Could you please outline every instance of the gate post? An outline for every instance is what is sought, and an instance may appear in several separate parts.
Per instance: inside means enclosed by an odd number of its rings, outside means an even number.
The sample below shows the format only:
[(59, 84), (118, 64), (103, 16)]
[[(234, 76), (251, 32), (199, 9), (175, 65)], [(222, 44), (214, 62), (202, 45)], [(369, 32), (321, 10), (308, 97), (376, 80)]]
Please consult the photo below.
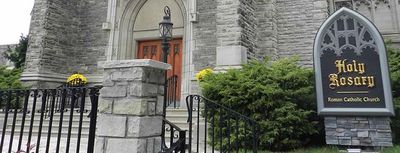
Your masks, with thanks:
[(148, 59), (139, 59), (137, 60), (125, 60), (101, 62), (100, 65), (104, 68), (103, 81), (103, 87), (100, 91), (100, 97), (98, 109), (98, 117), (95, 148), (95, 153), (122, 153), (126, 152), (133, 153), (148, 153), (159, 152), (161, 149), (161, 135), (163, 114), (163, 102), (164, 76), (165, 70), (169, 69), (171, 65)]

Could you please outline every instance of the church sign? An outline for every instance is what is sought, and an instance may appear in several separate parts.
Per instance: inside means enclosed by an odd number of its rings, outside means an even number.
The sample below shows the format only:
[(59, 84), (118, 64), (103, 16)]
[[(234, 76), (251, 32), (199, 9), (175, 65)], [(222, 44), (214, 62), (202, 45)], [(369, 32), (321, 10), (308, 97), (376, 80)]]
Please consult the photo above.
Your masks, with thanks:
[(322, 115), (356, 115), (379, 116), (390, 116), (394, 115), (389, 75), (385, 45), (381, 36), (377, 29), (368, 19), (356, 12), (346, 8), (343, 8), (337, 11), (324, 22), (317, 34), (314, 45), (314, 64), (316, 80), (316, 88), (318, 104), (318, 112)]

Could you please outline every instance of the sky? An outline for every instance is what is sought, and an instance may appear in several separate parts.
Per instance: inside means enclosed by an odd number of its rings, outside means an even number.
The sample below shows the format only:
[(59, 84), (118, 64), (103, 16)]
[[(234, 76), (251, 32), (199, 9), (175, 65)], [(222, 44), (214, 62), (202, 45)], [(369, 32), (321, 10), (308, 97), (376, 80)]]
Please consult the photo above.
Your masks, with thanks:
[(30, 14), (32, 10), (33, 6), (34, 0), (0, 0), (0, 45), (9, 44), (15, 44), (19, 42), (19, 37), (20, 39), (21, 34), (26, 35), (29, 33), (30, 18), (31, 18)]

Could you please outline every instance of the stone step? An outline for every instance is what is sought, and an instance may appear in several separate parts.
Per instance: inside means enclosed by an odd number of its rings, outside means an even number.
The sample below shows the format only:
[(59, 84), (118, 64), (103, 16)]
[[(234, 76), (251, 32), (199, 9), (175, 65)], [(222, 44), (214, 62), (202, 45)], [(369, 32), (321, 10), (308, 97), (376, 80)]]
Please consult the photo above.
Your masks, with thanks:
[[(46, 128), (42, 129), (41, 136), (43, 137), (47, 137), (48, 135), (48, 130), (49, 129)], [(77, 138), (78, 136), (78, 130), (71, 130), (71, 137), (73, 138)], [(58, 130), (56, 129), (52, 129), (51, 133), (51, 137), (57, 137), (58, 135)], [(89, 134), (89, 130), (86, 131), (82, 130), (81, 135), (81, 137), (87, 138)], [(63, 130), (61, 133), (61, 137), (66, 137), (68, 136), (68, 132), (67, 130)], [(38, 130), (33, 130), (32, 132), (32, 136), (38, 136), (39, 133)], [(14, 131), (14, 136), (19, 138), (20, 134), (20, 131)], [(28, 137), (29, 133), (29, 128), (28, 130), (23, 132), (24, 137)], [(11, 131), (11, 127), (10, 129), (7, 129), (6, 132), (7, 135), (10, 135)]]
[[(81, 129), (82, 134), (88, 135), (90, 127), (89, 125), (82, 125)], [(53, 123), (52, 128), (52, 135), (57, 135), (59, 129), (59, 125), (58, 124), (54, 125)], [(39, 132), (39, 124), (34, 124), (32, 127), (32, 133), (37, 135)], [(71, 131), (73, 131), (71, 135), (77, 134), (79, 129), (79, 125), (72, 125), (71, 127)], [(68, 133), (69, 125), (67, 124), (68, 125), (63, 125), (61, 129), (62, 129), (61, 133), (67, 134)], [(42, 127), (42, 133), (44, 132), (48, 132), (49, 126), (48, 124), (43, 124)], [(21, 125), (16, 125), (15, 128), (14, 132), (19, 134), (20, 133)], [(30, 126), (24, 126), (24, 133), (28, 134), (30, 129)], [(6, 132), (11, 133), (12, 126), (7, 126)], [(3, 130), (1, 129), (0, 129), (1, 132)]]
[[(183, 108), (177, 109), (173, 109), (167, 108), (166, 113), (167, 111), (167, 115), (188, 115), (188, 110), (186, 109), (181, 109)], [(195, 111), (191, 112), (194, 113), (191, 115), (197, 115), (197, 112)]]
[[(189, 123), (188, 123), (185, 121), (169, 121), (171, 122), (183, 130), (188, 130), (189, 128)], [(197, 123), (193, 122), (192, 124), (192, 128), (194, 129), (197, 127), (195, 127)], [(200, 123), (199, 125), (204, 127), (204, 122), (200, 122)]]
[[(82, 129), (89, 129), (90, 125), (88, 124), (82, 124)], [(63, 124), (62, 127), (63, 131), (65, 129), (67, 130), (69, 128), (69, 124)], [(39, 123), (33, 124), (33, 129), (39, 129), (40, 126)], [(70, 127), (73, 129), (77, 129), (79, 128), (79, 124), (74, 124)], [(49, 124), (47, 123), (43, 123), (42, 126), (42, 128), (48, 128), (49, 126)], [(52, 125), (52, 129), (53, 128), (59, 129), (59, 125), (53, 123)], [(22, 125), (17, 125), (19, 124), (15, 125), (15, 128), (19, 130), (20, 128), (21, 130)], [(25, 130), (30, 128), (30, 125), (25, 125), (24, 127), (24, 131)], [(7, 129), (11, 129), (12, 127), (12, 125), (8, 125), (7, 128)]]
[[(63, 117), (64, 118), (68, 118), (70, 117), (70, 113), (68, 112), (64, 112)], [(23, 116), (23, 114), (21, 113), (17, 113), (17, 119), (22, 120)], [(61, 114), (59, 113), (54, 113), (53, 116), (53, 118), (60, 118)], [(80, 114), (75, 112), (74, 113), (72, 116), (74, 118), (79, 118), (80, 116)], [(39, 113), (35, 113), (34, 116), (35, 119), (37, 119), (41, 117), (41, 114)], [(9, 113), (8, 115), (8, 119), (12, 118), (14, 117), (14, 113)], [(88, 118), (89, 113), (85, 112), (84, 114), (83, 112), (83, 118)], [(0, 113), (0, 119), (4, 119), (5, 118), (5, 114), (4, 113)], [(26, 114), (26, 116), (27, 119), (32, 117), (33, 116), (30, 113)], [(50, 114), (44, 114), (43, 117), (46, 118), (50, 118)]]
[[(78, 131), (79, 130), (80, 114), (79, 114), (74, 113), (72, 117), (71, 137), (77, 137)], [(89, 134), (90, 118), (87, 117), (89, 113), (85, 113), (83, 114), (82, 123), (82, 131), (81, 135), (84, 136)], [(57, 136), (59, 128), (60, 116), (59, 112), (53, 115), (52, 130), (52, 136)], [(61, 135), (63, 136), (67, 136), (70, 116), (69, 112), (68, 112), (63, 115), (62, 126), (62, 130)], [(32, 135), (36, 136), (38, 135), (40, 119), (40, 113), (35, 113), (33, 125)], [(15, 126), (15, 130), (14, 132), (19, 135), (22, 124), (22, 119), (23, 121), (22, 115), (24, 114), (20, 113), (17, 116)], [(10, 134), (11, 132), (13, 121), (14, 114), (10, 113), (8, 117), (6, 131), (6, 133)], [(31, 118), (30, 114), (27, 114), (26, 118), (25, 119), (24, 131), (24, 135), (28, 135), (30, 126)], [(47, 118), (43, 118), (42, 131), (43, 134), (47, 136), (48, 128), (50, 119), (48, 116)], [(5, 114), (1, 114), (0, 119), (2, 119), (1, 123), (0, 124), (3, 124), (4, 120)], [(2, 125), (0, 131), (2, 131), (3, 126)]]
[[(187, 123), (188, 117), (188, 111), (189, 110), (180, 108), (181, 109), (174, 109), (168, 108), (167, 111), (166, 115), (166, 119), (174, 124), (183, 130), (187, 130), (186, 135), (186, 143), (190, 142), (189, 141), (189, 123)], [(197, 137), (197, 120), (198, 120), (197, 116), (198, 112), (193, 110), (192, 115), (192, 145), (196, 145)], [(199, 139), (201, 143), (201, 148), (204, 148), (204, 143), (203, 145), (204, 139), (204, 130), (205, 120), (204, 118), (200, 116), (199, 120), (200, 132)], [(165, 135), (165, 139), (167, 143), (169, 143), (171, 136), (169, 131), (166, 131)], [(202, 150), (198, 151), (202, 153)], [(177, 140), (176, 138), (173, 140)]]
[[(37, 139), (38, 139), (37, 135), (33, 135), (31, 138), (30, 144), (34, 145), (35, 146), (33, 150), (31, 152), (33, 153), (39, 146), (39, 153), (45, 152), (46, 148), (49, 147), (49, 152), (51, 153), (55, 153), (56, 151), (57, 143), (58, 139), (57, 136), (53, 136), (53, 134), (50, 138), (50, 143), (51, 144), (47, 145), (48, 138), (49, 139), (46, 134), (42, 134), (40, 140), (40, 144), (37, 144)], [(0, 152), (8, 153), (8, 147), (12, 146), (11, 152), (15, 153), (18, 149), (17, 148), (19, 144), (19, 139), (20, 139), (19, 135), (14, 135), (13, 140), (13, 142), (11, 146), (10, 143), (10, 135), (6, 135), (4, 139), (4, 143), (3, 150)], [(79, 153), (87, 153), (88, 136), (84, 137), (81, 137), (79, 145), (80, 149)], [(69, 147), (69, 152), (72, 153), (77, 153), (76, 149), (78, 145), (77, 141), (78, 141), (77, 137), (72, 137), (68, 140), (70, 140)], [(59, 144), (60, 153), (62, 152), (66, 152), (67, 140), (67, 139), (66, 135), (62, 135), (60, 139), (59, 138), (60, 142)], [(24, 134), (22, 140), (21, 145), (21, 149), (25, 151), (28, 140), (28, 136)]]
[[(70, 113), (68, 112), (64, 112), (63, 116), (64, 120), (65, 118), (69, 118), (70, 117)], [(22, 120), (23, 114), (21, 113), (17, 113), (17, 120)], [(40, 113), (35, 113), (34, 118), (36, 119), (40, 119), (41, 115)], [(59, 113), (55, 113), (54, 115), (53, 113), (53, 118), (60, 118), (61, 114)], [(74, 113), (73, 116), (73, 118), (79, 118), (80, 116), (80, 114), (78, 113)], [(14, 113), (9, 113), (8, 115), (8, 119), (10, 119), (14, 117)], [(0, 119), (4, 119), (5, 118), (5, 114), (4, 113), (0, 113)], [(88, 117), (89, 113), (84, 113), (83, 116), (83, 118), (90, 118)], [(26, 119), (31, 118), (31, 114), (26, 114)], [(44, 118), (50, 118), (50, 114), (46, 115), (43, 115)]]
[[(52, 122), (54, 126), (56, 124), (58, 125), (60, 121), (60, 119), (58, 118), (54, 118)], [(72, 120), (72, 124), (74, 125), (78, 125), (80, 121), (79, 122), (79, 118), (76, 118)], [(88, 125), (90, 124), (90, 120), (88, 119), (83, 119), (82, 122), (83, 125)], [(64, 125), (68, 125), (70, 122), (68, 118), (66, 120), (65, 117), (62, 121), (63, 126)], [(13, 119), (8, 119), (7, 122), (7, 126), (11, 126), (13, 123)], [(29, 118), (30, 119), (25, 119), (25, 126), (30, 125), (31, 119)], [(15, 125), (22, 125), (22, 119), (17, 119)], [(40, 123), (40, 119), (39, 118), (37, 119), (35, 118), (33, 123), (35, 124), (39, 124)], [(51, 119), (43, 119), (43, 124), (48, 124), (50, 120)], [(1, 126), (3, 123), (3, 121), (1, 121)]]
[[(188, 116), (186, 115), (175, 115), (167, 114), (166, 117), (167, 120), (172, 121), (179, 121), (186, 122), (188, 120)], [(197, 116), (192, 116), (192, 121), (194, 122), (196, 121), (197, 123)], [(203, 122), (204, 120), (204, 118), (202, 117), (200, 117), (200, 122)]]

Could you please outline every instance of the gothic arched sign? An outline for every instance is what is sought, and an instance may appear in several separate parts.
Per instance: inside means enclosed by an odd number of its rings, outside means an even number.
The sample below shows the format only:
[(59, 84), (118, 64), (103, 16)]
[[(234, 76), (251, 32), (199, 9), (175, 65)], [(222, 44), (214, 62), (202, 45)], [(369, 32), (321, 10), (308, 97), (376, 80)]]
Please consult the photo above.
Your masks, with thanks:
[(314, 48), (314, 65), (316, 80), (316, 88), (318, 104), (318, 113), (322, 115), (356, 115), (379, 116), (390, 116), (394, 115), (386, 52), (386, 49), (382, 37), (375, 26), (365, 17), (355, 11), (345, 8), (341, 8), (328, 18), (322, 25), (319, 30), (315, 39)]

